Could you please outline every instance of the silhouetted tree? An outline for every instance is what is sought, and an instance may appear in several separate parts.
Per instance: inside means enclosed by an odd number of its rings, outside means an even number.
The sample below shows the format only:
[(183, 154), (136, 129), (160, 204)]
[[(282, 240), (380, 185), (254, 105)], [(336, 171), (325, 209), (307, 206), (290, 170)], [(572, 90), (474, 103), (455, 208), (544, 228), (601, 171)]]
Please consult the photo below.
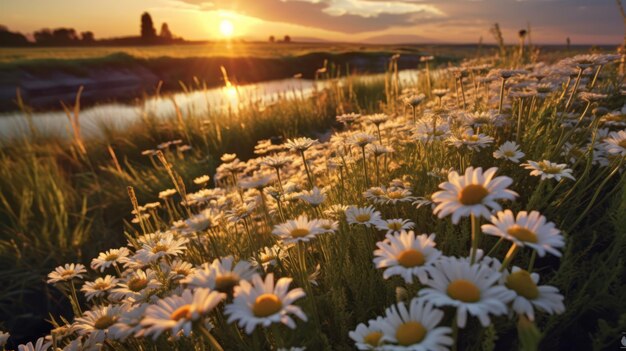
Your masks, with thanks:
[(80, 39), (75, 29), (71, 28), (58, 28), (53, 30), (47, 29), (42, 29), (34, 33), (35, 42), (39, 45), (50, 45), (54, 46), (61, 45), (74, 45), (80, 43)]
[(289, 35), (285, 35), (284, 38), (283, 42), (284, 41), (286, 43), (290, 43), (291, 41), (291, 37)]
[(272, 43), (274, 43), (275, 42), (275, 38), (272, 34), (269, 38), (269, 42)]
[(85, 43), (91, 43), (95, 42), (95, 40), (94, 33), (90, 31), (86, 31), (81, 33), (81, 41)]
[(161, 27), (160, 33), (160, 37), (164, 39), (170, 40), (174, 37), (173, 36), (169, 28), (168, 24), (164, 22)]
[(156, 31), (154, 27), (152, 19), (149, 13), (145, 12), (144, 12), (141, 17), (141, 35), (142, 39), (151, 39), (156, 37)]
[(29, 45), (27, 38), (22, 34), (18, 32), (11, 32), (6, 26), (0, 25), (0, 46), (25, 46)]
[(53, 42), (53, 38), (52, 31), (49, 29), (42, 29), (33, 33), (33, 36), (37, 44), (50, 44)]

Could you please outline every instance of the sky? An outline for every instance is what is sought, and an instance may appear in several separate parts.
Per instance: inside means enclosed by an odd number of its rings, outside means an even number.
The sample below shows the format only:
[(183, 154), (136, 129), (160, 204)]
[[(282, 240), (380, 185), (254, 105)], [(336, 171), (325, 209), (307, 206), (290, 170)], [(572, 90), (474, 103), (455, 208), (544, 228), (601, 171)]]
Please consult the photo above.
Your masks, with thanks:
[(174, 34), (189, 40), (225, 39), (220, 27), (225, 21), (232, 25), (233, 37), (251, 40), (266, 40), (271, 35), (281, 38), (286, 34), (297, 40), (301, 38), (351, 42), (386, 42), (477, 43), (482, 36), (484, 43), (494, 43), (489, 28), (497, 21), (503, 30), (505, 41), (512, 43), (517, 41), (517, 32), (530, 26), (533, 43), (563, 44), (568, 36), (573, 44), (620, 44), (624, 34), (624, 25), (615, 0), (394, 0), (390, 1), (368, 0), (91, 0), (0, 0), (0, 24), (26, 34), (42, 28), (71, 27), (79, 31), (93, 31), (97, 38), (138, 35), (140, 15), (146, 10), (150, 13), (158, 30), (165, 21)]

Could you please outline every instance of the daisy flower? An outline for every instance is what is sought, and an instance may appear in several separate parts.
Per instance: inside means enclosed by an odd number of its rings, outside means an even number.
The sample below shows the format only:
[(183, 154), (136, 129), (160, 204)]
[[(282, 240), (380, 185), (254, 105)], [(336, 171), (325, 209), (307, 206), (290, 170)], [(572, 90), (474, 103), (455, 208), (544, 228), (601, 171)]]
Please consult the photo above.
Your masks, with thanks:
[(45, 341), (44, 337), (42, 337), (37, 340), (35, 344), (34, 345), (31, 341), (26, 344), (24, 344), (18, 345), (18, 351), (47, 351), (52, 346), (52, 342), (45, 342)]
[(618, 155), (624, 157), (626, 156), (626, 129), (618, 132), (611, 132), (608, 137), (604, 141), (603, 146), (609, 154)]
[(455, 171), (450, 172), (448, 176), (448, 182), (441, 183), (438, 187), (444, 190), (436, 192), (432, 196), (433, 202), (437, 204), (434, 210), (434, 214), (437, 214), (440, 219), (452, 213), (452, 223), (457, 224), (460, 218), (471, 215), (488, 218), (490, 217), (490, 210), (500, 210), (501, 206), (495, 201), (501, 199), (512, 200), (519, 194), (506, 188), (513, 182), (511, 178), (504, 176), (493, 177), (498, 169), (494, 167), (489, 169), (483, 173), (482, 167), (476, 168), (470, 167), (465, 170), (465, 175), (461, 176)]
[(354, 134), (347, 140), (351, 144), (362, 148), (369, 144), (374, 142), (378, 139), (374, 136), (367, 133), (359, 132)]
[(493, 153), (493, 157), (497, 159), (505, 159), (515, 163), (519, 163), (520, 159), (526, 155), (519, 150), (519, 146), (514, 142), (510, 141), (506, 141)]
[(189, 336), (193, 326), (193, 322), (210, 313), (222, 300), (226, 298), (226, 294), (221, 293), (204, 288), (200, 288), (193, 291), (186, 289), (180, 296), (178, 295), (167, 297), (148, 307), (145, 313), (145, 316), (140, 325), (145, 328), (145, 336), (152, 335), (155, 340), (165, 331), (169, 331), (175, 339), (181, 331), (184, 336)]
[(320, 205), (324, 202), (326, 198), (326, 194), (324, 190), (319, 188), (316, 186), (310, 191), (304, 191), (297, 197), (312, 206), (316, 207)]
[(324, 211), (324, 215), (328, 216), (335, 219), (339, 219), (344, 216), (346, 211), (349, 207), (350, 206), (339, 204), (333, 204), (325, 210)]
[(222, 213), (217, 211), (213, 209), (205, 209), (199, 213), (194, 215), (190, 217), (184, 221), (185, 227), (182, 231), (183, 234), (189, 234), (203, 231), (212, 228), (217, 227), (220, 223), (223, 218)]
[(410, 285), (413, 281), (413, 276), (417, 276), (421, 282), (427, 280), (427, 271), (425, 268), (434, 262), (441, 256), (441, 252), (435, 249), (434, 234), (427, 235), (423, 234), (418, 236), (412, 231), (401, 231), (400, 233), (392, 235), (387, 233), (385, 241), (376, 243), (378, 249), (374, 251), (375, 258), (372, 260), (377, 268), (386, 268), (382, 275), (385, 280), (394, 275), (400, 275)]
[(201, 268), (195, 270), (193, 274), (181, 280), (181, 284), (187, 284), (193, 287), (201, 287), (213, 289), (222, 292), (230, 294), (235, 286), (236, 286), (243, 280), (250, 280), (256, 271), (254, 267), (247, 261), (243, 260), (239, 261), (235, 264), (235, 260), (233, 255), (214, 260), (209, 266), (206, 262)]
[(333, 233), (337, 231), (339, 226), (339, 222), (334, 220), (326, 219), (322, 219), (318, 220), (319, 225), (325, 233)]
[(119, 283), (117, 288), (113, 289), (111, 295), (114, 299), (118, 300), (126, 298), (130, 298), (135, 301), (142, 301), (148, 298), (148, 296), (158, 288), (161, 287), (161, 283), (157, 279), (155, 272), (150, 269), (145, 270), (137, 269), (123, 279), (123, 282)]
[(80, 335), (88, 335), (89, 337), (97, 342), (102, 342), (108, 337), (109, 329), (112, 326), (116, 323), (120, 315), (124, 310), (123, 306), (110, 305), (108, 306), (98, 306), (94, 309), (86, 312), (80, 317), (75, 319), (74, 328)]
[(237, 155), (233, 153), (234, 154), (224, 153), (220, 158), (221, 161), (225, 163), (230, 163), (237, 159)]
[(465, 147), (468, 149), (475, 151), (480, 151), (480, 149), (484, 148), (493, 143), (493, 137), (487, 136), (481, 133), (476, 134), (472, 129), (468, 129), (459, 135), (454, 135), (449, 138), (448, 141), (451, 145), (457, 148)]
[(406, 230), (413, 229), (415, 224), (407, 219), (390, 219), (386, 220), (383, 220), (376, 225), (377, 230), (386, 231), (386, 234), (396, 234)]
[(318, 140), (314, 140), (306, 137), (299, 137), (301, 138), (288, 139), (286, 143), (285, 144), (290, 150), (294, 151), (303, 152), (313, 146), (319, 143)]
[(297, 219), (288, 221), (284, 223), (275, 226), (272, 232), (272, 234), (279, 236), (285, 244), (295, 243), (300, 241), (307, 242), (324, 232), (320, 225), (318, 220), (314, 219), (310, 221), (308, 219), (305, 215), (301, 215)]
[(507, 303), (513, 299), (515, 294), (503, 286), (496, 284), (502, 275), (489, 267), (479, 263), (472, 265), (465, 261), (454, 258), (449, 258), (436, 261), (428, 270), (430, 278), (423, 283), (428, 287), (419, 290), (419, 296), (438, 307), (451, 306), (456, 308), (457, 326), (465, 328), (468, 313), (478, 318), (484, 328), (490, 324), (489, 315), (502, 315), (507, 313)]
[(563, 303), (564, 298), (559, 292), (558, 288), (546, 285), (538, 286), (539, 278), (539, 274), (535, 273), (531, 273), (518, 267), (513, 267), (512, 272), (505, 271), (502, 276), (501, 281), (507, 288), (515, 292), (516, 296), (512, 303), (512, 308), (518, 315), (526, 315), (530, 321), (535, 321), (535, 315), (534, 308), (536, 308), (550, 314), (559, 314), (565, 312), (565, 307)]
[(362, 208), (351, 206), (345, 211), (346, 215), (347, 222), (350, 224), (361, 224), (367, 227), (375, 226), (379, 224), (381, 220), (381, 216), (380, 212), (375, 210), (372, 206)]
[(198, 177), (193, 180), (194, 184), (199, 185), (203, 185), (209, 182), (210, 178), (208, 175), (201, 175), (203, 176)]
[(237, 320), (239, 327), (245, 327), (246, 334), (252, 334), (256, 326), (259, 325), (266, 327), (274, 323), (282, 323), (294, 330), (296, 326), (291, 314), (307, 322), (307, 318), (299, 306), (292, 305), (295, 301), (305, 296), (305, 292), (300, 288), (296, 288), (289, 291), (288, 288), (292, 281), (292, 278), (280, 278), (275, 285), (273, 273), (269, 273), (263, 281), (260, 275), (256, 274), (252, 277), (252, 282), (242, 281), (240, 285), (235, 288), (233, 303), (225, 307), (225, 313), (228, 317), (227, 323), (231, 323)]
[(146, 309), (151, 305), (147, 303), (141, 303), (143, 304), (134, 305), (121, 313), (115, 324), (109, 328), (109, 337), (116, 340), (124, 340), (130, 336), (134, 336), (139, 337), (143, 336), (143, 330), (140, 323), (144, 316)]
[[(264, 269), (268, 270), (268, 267), (277, 265), (279, 260), (284, 260), (287, 256), (287, 252), (278, 245), (275, 245), (271, 247), (265, 247), (261, 250), (260, 250), (258, 255), (260, 262)], [(259, 263), (253, 258), (251, 258), (249, 262), (254, 265)]]
[(387, 309), (383, 320), (377, 323), (383, 333), (383, 341), (392, 343), (394, 345), (386, 345), (381, 348), (384, 350), (413, 350), (417, 351), (446, 350), (453, 344), (453, 340), (451, 336), (452, 329), (448, 327), (438, 327), (438, 325), (444, 317), (443, 311), (437, 309), (430, 303), (420, 299), (415, 298), (411, 300), (408, 310), (404, 303), (400, 303)]
[(361, 323), (357, 326), (355, 330), (349, 332), (349, 337), (355, 342), (355, 346), (360, 350), (377, 350), (382, 345), (383, 341), (382, 339), (383, 335), (382, 329), (380, 328), (379, 324), (382, 320), (382, 317), (378, 317), (378, 319), (368, 321), (368, 324)]
[(85, 294), (85, 296), (89, 301), (95, 297), (99, 297), (103, 296), (113, 288), (117, 285), (118, 279), (110, 275), (106, 275), (105, 277), (98, 277), (95, 281), (91, 282), (86, 282), (81, 289)]
[(91, 262), (91, 268), (95, 270), (99, 270), (102, 272), (107, 268), (111, 266), (116, 266), (127, 263), (129, 261), (128, 256), (130, 255), (130, 251), (126, 247), (122, 247), (118, 249), (111, 249), (105, 252), (100, 253), (97, 258), (94, 258)]
[(357, 121), (361, 116), (361, 114), (353, 113), (346, 113), (348, 114), (344, 114), (336, 116), (336, 120), (341, 123), (348, 125), (353, 123)]
[(482, 225), (481, 229), (486, 234), (502, 237), (521, 247), (527, 246), (537, 251), (540, 257), (545, 256), (546, 252), (550, 253), (558, 257), (562, 254), (557, 250), (565, 245), (564, 238), (553, 222), (547, 222), (546, 218), (536, 211), (527, 212), (522, 210), (515, 217), (512, 211), (506, 210), (497, 213), (495, 216), (491, 216), (491, 224)]
[(159, 236), (156, 240), (147, 242), (142, 245), (142, 248), (135, 253), (134, 258), (138, 261), (148, 264), (157, 261), (163, 257), (175, 257), (183, 253), (186, 249), (186, 244), (188, 243), (188, 239), (183, 237), (176, 238), (172, 232), (166, 232)]
[(70, 281), (75, 278), (83, 278), (82, 274), (86, 272), (85, 266), (81, 264), (75, 264), (66, 264), (63, 266), (59, 266), (55, 268), (55, 270), (48, 274), (47, 284), (55, 284), (61, 282)]
[(411, 202), (416, 198), (412, 196), (411, 191), (407, 189), (394, 187), (391, 187), (386, 189), (380, 200), (386, 204), (396, 204), (399, 202)]
[(529, 160), (527, 163), (521, 164), (526, 169), (531, 170), (530, 175), (535, 176), (540, 176), (541, 180), (550, 179), (554, 179), (559, 181), (563, 178), (567, 178), (575, 180), (572, 174), (572, 169), (566, 168), (568, 164), (561, 164), (553, 163), (547, 160), (537, 162)]
[(7, 341), (10, 336), (11, 335), (7, 332), (0, 331), (0, 347), (4, 347), (6, 345)]

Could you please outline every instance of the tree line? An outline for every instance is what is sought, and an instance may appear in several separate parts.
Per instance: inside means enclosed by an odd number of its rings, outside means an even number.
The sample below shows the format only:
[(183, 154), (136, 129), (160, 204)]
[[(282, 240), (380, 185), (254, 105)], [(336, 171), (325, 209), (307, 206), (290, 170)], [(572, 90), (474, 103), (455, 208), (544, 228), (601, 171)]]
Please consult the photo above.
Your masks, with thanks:
[(148, 45), (182, 43), (186, 41), (183, 38), (177, 37), (171, 31), (167, 23), (162, 23), (160, 31), (157, 35), (152, 18), (149, 13), (145, 12), (141, 15), (140, 23), (140, 35), (116, 38), (106, 38), (97, 40), (93, 32), (89, 31), (79, 32), (72, 28), (63, 27), (54, 29), (45, 28), (34, 32), (30, 38), (19, 32), (13, 32), (6, 26), (0, 24), (0, 47), (54, 46), (112, 45)]

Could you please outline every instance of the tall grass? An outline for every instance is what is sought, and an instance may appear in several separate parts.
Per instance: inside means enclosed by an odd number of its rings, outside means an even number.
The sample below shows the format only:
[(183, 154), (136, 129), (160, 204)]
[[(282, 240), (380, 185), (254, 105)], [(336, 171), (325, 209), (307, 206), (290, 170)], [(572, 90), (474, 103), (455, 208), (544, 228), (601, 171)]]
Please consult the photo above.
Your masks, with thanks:
[[(223, 153), (235, 153), (244, 160), (254, 157), (253, 149), (259, 140), (275, 138), (277, 144), (298, 134), (318, 138), (331, 128), (339, 134), (371, 129), (365, 123), (346, 128), (335, 122), (335, 115), (351, 112), (367, 114), (381, 111), (393, 116), (393, 122), (382, 128), (381, 143), (393, 146), (396, 152), (380, 162), (369, 155), (362, 159), (356, 148), (347, 152), (340, 172), (320, 165), (341, 153), (324, 145), (312, 149), (313, 180), (319, 186), (329, 185), (324, 205), (319, 209), (297, 201), (285, 203), (283, 208), (267, 199), (246, 218), (206, 232), (211, 244), (200, 239), (190, 242), (184, 259), (196, 265), (230, 253), (242, 259), (255, 256), (260, 248), (277, 243), (269, 230), (283, 221), (305, 213), (309, 218), (321, 217), (328, 204), (369, 205), (362, 194), (370, 183), (379, 187), (401, 177), (414, 195), (429, 198), (451, 169), (462, 170), (468, 166), (495, 167), (515, 181), (511, 187), (521, 196), (506, 206), (514, 211), (537, 210), (557, 224), (568, 240), (562, 258), (534, 258), (528, 250), (517, 256), (514, 264), (524, 268), (533, 263), (544, 284), (557, 286), (565, 297), (566, 313), (555, 316), (541, 315), (535, 323), (543, 333), (541, 348), (602, 348), (615, 345), (617, 333), (624, 328), (626, 310), (620, 298), (625, 292), (623, 252), (626, 247), (626, 205), (625, 178), (617, 161), (602, 169), (593, 165), (593, 149), (563, 154), (564, 142), (583, 147), (598, 133), (599, 118), (570, 133), (564, 132), (563, 105), (557, 93), (542, 102), (510, 99), (507, 125), (481, 124), (480, 132), (493, 136), (495, 146), (516, 136), (528, 160), (562, 160), (573, 169), (577, 181), (546, 182), (540, 181), (518, 166), (492, 158), (492, 150), (460, 151), (443, 142), (409, 142), (403, 135), (413, 128), (410, 109), (405, 109), (403, 89), (422, 93), (426, 88), (424, 79), (403, 87), (392, 68), (383, 79), (369, 80), (352, 76), (340, 85), (329, 68), (330, 87), (316, 91), (311, 98), (280, 99), (268, 106), (244, 105), (237, 111), (226, 111), (204, 116), (178, 109), (175, 116), (162, 121), (148, 115), (136, 125), (122, 131), (109, 129), (101, 139), (65, 141), (26, 139), (4, 146), (0, 155), (0, 214), (2, 218), (1, 257), (6, 268), (0, 274), (11, 283), (0, 287), (3, 314), (14, 316), (31, 309), (24, 294), (44, 291), (43, 276), (55, 266), (69, 261), (86, 263), (102, 249), (120, 246), (126, 237), (131, 248), (138, 249), (137, 237), (153, 230), (168, 230), (174, 220), (184, 219), (196, 209), (173, 202), (138, 225), (130, 223), (132, 206), (125, 189), (131, 186), (139, 204), (158, 200), (157, 193), (164, 189), (183, 186), (188, 193), (201, 188), (191, 181), (202, 174), (214, 174)], [(304, 345), (313, 350), (348, 350), (354, 347), (347, 334), (359, 323), (381, 315), (390, 304), (411, 299), (422, 286), (405, 283), (397, 277), (385, 280), (372, 263), (372, 252), (382, 233), (340, 220), (335, 235), (320, 237), (306, 246), (284, 247), (288, 254), (272, 271), (278, 276), (290, 277), (308, 293), (302, 306), (310, 320), (294, 330), (281, 326), (247, 336), (232, 324), (226, 323), (220, 310), (212, 320), (217, 327), (210, 331), (226, 350), (270, 349), (281, 346)], [(429, 205), (417, 208), (409, 203), (377, 205), (384, 218), (405, 218), (414, 221), (419, 232), (437, 234), (437, 248), (452, 256), (466, 256), (471, 234), (468, 218), (458, 225), (434, 217)], [(461, 331), (458, 349), (526, 348), (508, 317), (498, 317), (490, 327), (482, 330), (476, 323)], [(446, 111), (461, 114), (459, 94), (467, 94), (468, 111), (484, 111), (494, 104), (481, 95), (484, 88), (473, 90), (470, 78), (464, 78), (465, 90), (456, 89), (454, 71), (444, 70), (433, 73), (433, 87), (451, 89), (445, 101)], [(122, 344), (111, 340), (111, 347), (126, 349), (202, 349), (210, 343), (196, 334), (190, 338), (148, 340), (139, 338)], [(609, 66), (597, 90), (614, 94), (620, 79)], [(192, 148), (186, 152), (173, 145), (152, 156), (141, 156), (141, 152), (176, 138)], [(222, 178), (216, 183), (226, 190), (225, 201), (244, 199), (243, 189)], [(532, 58), (507, 56), (496, 63), (504, 67), (519, 67)], [(298, 158), (288, 178), (307, 182)], [(60, 312), (53, 304), (37, 311), (29, 321), (33, 322), (49, 311)], [(493, 248), (498, 239), (484, 236), (480, 247)], [(509, 249), (504, 245), (492, 251), (494, 257), (503, 258)], [(621, 100), (606, 100), (606, 107), (618, 109)], [(168, 286), (154, 295), (163, 298), (173, 286)], [(9, 319), (6, 326), (14, 331), (19, 321)], [(425, 120), (424, 106), (417, 105), (417, 113)], [(580, 114), (585, 105), (577, 103), (572, 110)], [(451, 126), (459, 128), (458, 121), (451, 117)], [(427, 106), (436, 111), (434, 99)]]

